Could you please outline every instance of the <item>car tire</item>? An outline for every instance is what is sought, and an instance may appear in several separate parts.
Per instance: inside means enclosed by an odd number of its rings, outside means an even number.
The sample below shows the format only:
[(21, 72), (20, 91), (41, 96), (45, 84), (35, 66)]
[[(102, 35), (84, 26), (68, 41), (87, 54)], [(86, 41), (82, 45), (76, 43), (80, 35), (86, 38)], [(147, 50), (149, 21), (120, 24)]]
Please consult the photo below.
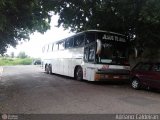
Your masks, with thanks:
[(140, 86), (140, 82), (138, 78), (133, 78), (131, 84), (131, 86), (132, 88), (137, 90), (140, 89), (141, 85)]
[(78, 80), (83, 80), (83, 72), (82, 67), (79, 66), (79, 68), (78, 66), (75, 72), (75, 79)]

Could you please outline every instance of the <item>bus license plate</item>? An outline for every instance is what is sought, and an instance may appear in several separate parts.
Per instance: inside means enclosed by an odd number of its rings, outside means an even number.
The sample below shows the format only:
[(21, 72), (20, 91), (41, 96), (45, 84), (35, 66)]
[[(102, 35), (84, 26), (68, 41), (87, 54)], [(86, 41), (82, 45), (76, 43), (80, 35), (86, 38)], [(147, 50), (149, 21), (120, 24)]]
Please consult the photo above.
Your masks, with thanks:
[(113, 78), (117, 79), (121, 77), (119, 76), (113, 76)]

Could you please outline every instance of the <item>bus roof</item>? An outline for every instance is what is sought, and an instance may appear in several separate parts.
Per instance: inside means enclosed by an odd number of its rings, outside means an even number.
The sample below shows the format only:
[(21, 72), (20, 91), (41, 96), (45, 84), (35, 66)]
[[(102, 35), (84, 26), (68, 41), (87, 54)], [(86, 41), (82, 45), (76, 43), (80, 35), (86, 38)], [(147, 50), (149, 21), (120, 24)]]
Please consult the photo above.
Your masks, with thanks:
[(79, 32), (69, 37), (59, 40), (58, 40), (53, 43), (56, 43), (61, 42), (69, 38), (73, 38), (71, 37), (75, 36), (89, 32), (96, 32), (94, 33), (99, 32), (103, 32), (112, 34), (116, 35), (125, 36), (125, 35), (114, 32), (107, 31), (101, 30), (88, 30), (80, 32)]
[(76, 34), (74, 35), (76, 35), (88, 32), (104, 32), (117, 35), (124, 36), (126, 35), (124, 35), (119, 33), (113, 32), (102, 30), (96, 30), (92, 29), (94, 30), (88, 30), (80, 32)]

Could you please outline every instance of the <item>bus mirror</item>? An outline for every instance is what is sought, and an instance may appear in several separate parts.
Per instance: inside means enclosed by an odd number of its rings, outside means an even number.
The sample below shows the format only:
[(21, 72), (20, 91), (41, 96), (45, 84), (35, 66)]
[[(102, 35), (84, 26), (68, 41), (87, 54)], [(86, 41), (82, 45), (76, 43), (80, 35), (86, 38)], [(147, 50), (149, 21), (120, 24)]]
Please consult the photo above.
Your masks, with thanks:
[(102, 44), (100, 40), (98, 38), (97, 41), (97, 49), (96, 54), (98, 54), (98, 56), (101, 52)]
[(138, 56), (138, 51), (136, 47), (134, 48), (135, 58), (139, 57)]

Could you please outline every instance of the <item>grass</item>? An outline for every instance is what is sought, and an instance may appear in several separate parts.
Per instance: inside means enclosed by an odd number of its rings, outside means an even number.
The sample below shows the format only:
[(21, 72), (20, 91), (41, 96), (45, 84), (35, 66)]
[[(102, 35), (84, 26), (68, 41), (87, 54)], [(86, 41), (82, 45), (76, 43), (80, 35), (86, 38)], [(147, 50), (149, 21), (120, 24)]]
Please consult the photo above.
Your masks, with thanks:
[(0, 66), (4, 66), (17, 65), (28, 65), (32, 64), (32, 59), (30, 58), (23, 58), (25, 59), (19, 58), (0, 58)]

